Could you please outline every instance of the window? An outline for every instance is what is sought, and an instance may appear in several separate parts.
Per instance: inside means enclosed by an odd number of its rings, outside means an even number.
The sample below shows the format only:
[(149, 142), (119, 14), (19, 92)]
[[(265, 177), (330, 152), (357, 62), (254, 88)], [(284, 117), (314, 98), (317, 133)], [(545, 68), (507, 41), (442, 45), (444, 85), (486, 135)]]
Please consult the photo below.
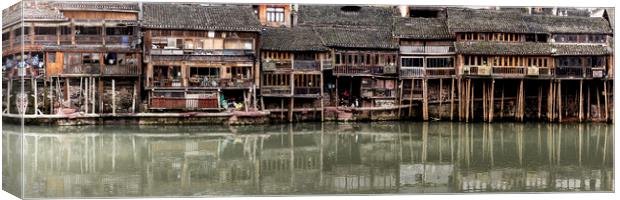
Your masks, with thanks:
[(203, 78), (207, 77), (212, 78), (219, 78), (219, 67), (190, 67), (190, 77), (195, 78)]
[(452, 67), (452, 58), (427, 58), (427, 67)]
[(439, 11), (435, 10), (410, 10), (410, 17), (419, 18), (435, 18), (439, 17)]
[(105, 56), (104, 61), (105, 65), (116, 65), (118, 63), (117, 60), (117, 53), (107, 53)]
[(99, 54), (97, 53), (83, 53), (82, 56), (82, 64), (98, 64), (100, 59), (99, 58)]
[(230, 70), (231, 70), (232, 78), (239, 78), (246, 79), (250, 78), (250, 67), (231, 67)]
[(106, 27), (106, 35), (133, 35), (133, 28), (131, 27)]
[(56, 63), (56, 52), (49, 52), (51, 53), (47, 53), (47, 62), (50, 63)]
[[(14, 35), (15, 37), (23, 35), (22, 34), (22, 29), (20, 28), (18, 28), (14, 30)], [(23, 27), (23, 31), (25, 35), (29, 35), (30, 29), (30, 27)]]
[(401, 66), (404, 67), (423, 67), (423, 58), (401, 58)]
[(101, 28), (99, 27), (94, 27), (80, 26), (76, 26), (76, 34), (79, 35), (100, 35), (101, 33)]
[(62, 35), (71, 35), (71, 28), (67, 26), (62, 26), (61, 28), (60, 26), (61, 34)]
[(284, 16), (284, 8), (278, 8), (270, 7), (266, 9), (267, 17), (267, 21), (270, 22), (283, 22), (285, 21)]
[(2, 34), (2, 41), (6, 41), (9, 40), (10, 36), (10, 32), (6, 32)]
[(56, 32), (57, 28), (55, 27), (35, 27), (35, 35), (56, 35)]
[(71, 66), (80, 65), (81, 63), (81, 54), (77, 53), (65, 53), (64, 56), (64, 64), (67, 66)]

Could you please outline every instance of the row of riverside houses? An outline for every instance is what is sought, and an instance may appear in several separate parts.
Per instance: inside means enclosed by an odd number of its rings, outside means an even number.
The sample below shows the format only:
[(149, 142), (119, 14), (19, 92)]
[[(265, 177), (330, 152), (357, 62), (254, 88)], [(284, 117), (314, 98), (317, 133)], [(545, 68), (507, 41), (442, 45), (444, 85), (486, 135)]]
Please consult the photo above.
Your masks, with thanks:
[[(407, 118), (429, 120), (491, 121), (501, 119), (522, 121), (526, 119), (556, 121), (613, 121), (613, 9), (519, 8), (487, 8), (392, 6), (314, 5), (278, 4), (261, 5), (239, 4), (159, 3), (131, 2), (74, 2), (25, 0), (3, 11), (3, 116), (10, 117), (23, 112), (30, 118), (172, 117), (202, 116), (263, 117), (276, 121), (333, 120), (386, 120)], [(20, 93), (22, 82), (25, 93)]]

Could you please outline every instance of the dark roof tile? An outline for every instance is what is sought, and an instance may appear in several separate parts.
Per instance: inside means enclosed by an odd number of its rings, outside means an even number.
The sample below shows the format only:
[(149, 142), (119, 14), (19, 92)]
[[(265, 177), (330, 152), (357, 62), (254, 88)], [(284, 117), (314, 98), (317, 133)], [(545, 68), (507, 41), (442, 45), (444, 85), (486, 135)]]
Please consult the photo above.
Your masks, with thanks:
[(451, 32), (500, 32), (521, 33), (525, 33), (529, 31), (527, 24), (522, 19), (522, 13), (511, 11), (487, 10), (482, 9), (478, 10), (459, 8), (448, 8), (448, 16), (447, 23)]
[[(388, 7), (362, 6), (356, 6), (328, 5), (300, 5), (298, 13), (298, 25), (323, 26), (345, 26), (388, 27), (392, 25), (392, 18), (395, 14), (394, 8)], [(351, 8), (348, 12), (346, 8)], [(345, 11), (341, 10), (344, 7)]]
[(261, 50), (287, 51), (326, 51), (329, 49), (323, 45), (319, 36), (311, 28), (297, 27), (292, 28), (268, 28), (262, 31), (261, 42)]
[(204, 6), (197, 4), (193, 5), (170, 3), (147, 3), (143, 5), (143, 27), (157, 29), (177, 29), (200, 30), (235, 31), (247, 31), (256, 32), (260, 31), (260, 23), (249, 6), (226, 6), (222, 5), (216, 6)]
[(390, 30), (374, 29), (348, 28), (315, 28), (315, 29), (323, 41), (324, 45), (331, 47), (346, 48), (361, 48), (384, 49), (398, 49), (396, 39), (392, 37)]
[(453, 39), (455, 34), (451, 34), (448, 29), (445, 18), (420, 18), (398, 17), (396, 19), (396, 23), (394, 27), (394, 35), (399, 38), (406, 39)]
[(505, 43), (501, 42), (479, 41), (470, 41), (466, 42), (455, 42), (456, 53), (475, 55), (551, 55), (551, 44), (545, 43), (534, 43), (530, 42), (518, 43)]

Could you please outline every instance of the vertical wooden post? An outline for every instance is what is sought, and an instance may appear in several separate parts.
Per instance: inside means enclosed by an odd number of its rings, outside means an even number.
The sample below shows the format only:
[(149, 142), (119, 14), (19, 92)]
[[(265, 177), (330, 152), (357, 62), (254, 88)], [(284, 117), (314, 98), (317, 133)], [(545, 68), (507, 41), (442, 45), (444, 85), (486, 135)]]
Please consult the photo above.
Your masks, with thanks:
[(116, 113), (116, 96), (115, 83), (115, 79), (112, 79), (112, 112), (114, 116)]
[(248, 112), (248, 103), (249, 105), (248, 97), (246, 96), (248, 96), (247, 92), (249, 92), (244, 90), (243, 92), (243, 96), (244, 110), (246, 112)]
[(561, 92), (562, 94), (561, 87), (561, 80), (558, 80), (558, 86), (557, 90), (558, 94), (558, 119), (561, 124), (562, 120), (562, 110), (563, 112), (562, 105), (562, 99)]
[(454, 80), (456, 79), (452, 78), (451, 81), (451, 85), (450, 102), (450, 118), (451, 122), (453, 120), (454, 104)]
[(294, 103), (294, 99), (292, 96), (290, 99), (289, 111), (288, 116), (288, 121), (291, 122), (293, 121), (293, 117)]
[(591, 86), (588, 82), (587, 87), (587, 93), (586, 110), (586, 119), (588, 120), (592, 119), (590, 118), (591, 112), (591, 105), (590, 88)]
[(426, 121), (428, 120), (428, 94), (427, 79), (423, 78), (425, 79), (422, 79), (423, 95), (422, 104), (423, 102), (423, 110), (422, 108), (423, 116), (423, 120)]
[(609, 118), (608, 104), (608, 100), (607, 85), (607, 81), (605, 80), (603, 81), (604, 85), (604, 99), (605, 103), (604, 104), (605, 108), (604, 106), (605, 114), (605, 121), (607, 122)]
[(471, 92), (471, 79), (468, 79), (467, 82), (465, 91), (466, 95), (464, 107), (465, 111), (465, 121), (468, 122), (469, 120), (469, 110), (470, 102), (469, 104)]
[(439, 94), (439, 106), (438, 113), (439, 117), (437, 118), (441, 119), (442, 117), (442, 104), (443, 100), (442, 96), (443, 90), (443, 80), (441, 77), (439, 80), (440, 82), (439, 87), (440, 85)]
[(552, 122), (554, 118), (553, 116), (554, 110), (554, 105), (553, 107), (554, 99), (554, 85), (552, 80), (550, 80), (549, 83), (548, 95), (547, 104), (547, 118), (549, 122)]
[(503, 104), (504, 106), (505, 91), (504, 91), (505, 89), (504, 84), (505, 86), (505, 82), (502, 82), (501, 96), (500, 103), (500, 119), (503, 118), (503, 112), (504, 114), (503, 110), (504, 108)]
[[(101, 79), (100, 77), (98, 80), (98, 86), (99, 84), (98, 90), (100, 95), (103, 95), (104, 93), (104, 83)], [(103, 103), (103, 98), (99, 98), (99, 112), (102, 113), (104, 112)]]
[[(134, 82), (134, 85), (132, 95), (132, 105), (131, 112), (134, 113), (135, 113), (137, 93), (137, 80), (135, 84)], [(219, 98), (217, 99), (218, 101), (219, 103)]]
[(413, 96), (413, 93), (415, 85), (414, 83), (415, 81), (416, 80), (412, 78), (411, 81), (410, 100), (409, 98), (409, 111), (408, 116), (411, 117), (412, 115), (412, 108), (413, 98), (414, 100)]
[(65, 97), (68, 103), (68, 107), (71, 108), (71, 99), (70, 95), (71, 97), (70, 86), (70, 79), (68, 78), (66, 78), (65, 85), (66, 88), (65, 92), (66, 90), (66, 95)]
[(84, 112), (87, 113), (88, 113), (89, 103), (88, 105), (89, 99), (89, 77), (86, 77), (84, 81), (85, 84), (84, 85), (83, 95), (81, 96), (84, 96), (84, 105), (83, 105), (85, 108)]
[(475, 117), (473, 116), (475, 116), (474, 112), (475, 108), (474, 105), (475, 107), (475, 87), (474, 85), (475, 81), (472, 83), (471, 84), (470, 90), (471, 96), (470, 94), (471, 98), (471, 120), (473, 121)]
[(491, 81), (490, 98), (489, 112), (488, 121), (491, 122), (493, 121), (494, 113), (494, 89), (495, 81), (493, 78)]
[(404, 80), (400, 80), (399, 92), (398, 107), (398, 119), (402, 118), (401, 117), (401, 114), (403, 97), (403, 92)]
[(580, 80), (579, 93), (579, 122), (582, 122), (583, 112), (583, 79)]
[[(325, 121), (324, 120), (324, 95), (324, 81), (323, 72), (321, 71), (320, 78), (320, 84), (319, 82), (320, 89), (320, 93), (319, 98), (321, 106), (321, 122)], [(321, 69), (322, 71), (323, 67), (323, 55), (321, 55)]]
[[(91, 101), (92, 105), (92, 109), (91, 109), (93, 114), (95, 114), (96, 95), (95, 90), (96, 90), (95, 79), (94, 77), (91, 77), (91, 86), (92, 84), (91, 89), (92, 97)], [(100, 98), (101, 100), (101, 97)]]
[(483, 81), (482, 90), (482, 103), (483, 117), (483, 121), (487, 121), (488, 117), (487, 110), (487, 99), (486, 95), (487, 95), (486, 81), (487, 80)]
[(463, 83), (461, 82), (463, 82), (460, 77), (456, 79), (458, 80), (458, 82), (457, 86), (458, 100), (458, 115), (459, 121), (462, 121), (463, 119), (462, 115), (463, 111), (463, 105), (462, 107), (463, 101), (463, 91), (462, 87)]
[(38, 107), (38, 93), (37, 89), (38, 91), (37, 81), (35, 77), (32, 78), (33, 82), (34, 96), (34, 114), (37, 115), (40, 113)]
[[(53, 114), (54, 105), (53, 101), (54, 97), (53, 87), (54, 83), (54, 79), (52, 78), (50, 78), (49, 91), (49, 97), (48, 95), (50, 104), (50, 110), (49, 114)], [(8, 97), (8, 94), (7, 95)], [(8, 107), (8, 104), (7, 105)]]
[(537, 115), (538, 120), (542, 119), (541, 118), (542, 101), (542, 84), (538, 85), (539, 89), (538, 96)]
[(284, 103), (284, 98), (281, 98), (280, 112), (280, 116), (281, 120), (284, 120), (284, 115), (283, 111), (284, 113), (284, 107), (283, 109)]
[(524, 86), (524, 82), (522, 78), (520, 81), (519, 98), (520, 105), (519, 110), (519, 120), (522, 121), (524, 120), (524, 116), (525, 108), (524, 109), (525, 103), (525, 97)]
[(597, 104), (598, 114), (597, 116), (600, 121), (601, 116), (601, 112), (600, 99), (600, 95), (599, 86), (600, 85), (596, 84), (596, 98)]

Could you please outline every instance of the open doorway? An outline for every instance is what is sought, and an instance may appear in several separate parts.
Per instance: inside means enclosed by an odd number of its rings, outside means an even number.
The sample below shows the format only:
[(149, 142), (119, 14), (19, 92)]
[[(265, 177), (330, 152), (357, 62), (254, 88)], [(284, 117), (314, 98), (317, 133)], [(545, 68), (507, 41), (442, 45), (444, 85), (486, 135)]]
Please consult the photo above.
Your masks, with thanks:
[(339, 102), (338, 105), (341, 106), (357, 107), (361, 106), (361, 95), (360, 91), (361, 85), (361, 77), (339, 77), (335, 80), (337, 81)]

